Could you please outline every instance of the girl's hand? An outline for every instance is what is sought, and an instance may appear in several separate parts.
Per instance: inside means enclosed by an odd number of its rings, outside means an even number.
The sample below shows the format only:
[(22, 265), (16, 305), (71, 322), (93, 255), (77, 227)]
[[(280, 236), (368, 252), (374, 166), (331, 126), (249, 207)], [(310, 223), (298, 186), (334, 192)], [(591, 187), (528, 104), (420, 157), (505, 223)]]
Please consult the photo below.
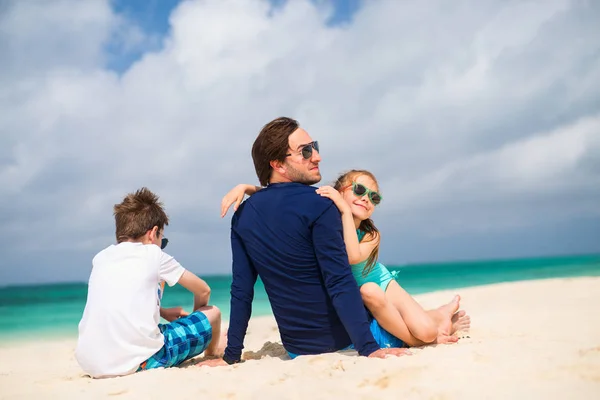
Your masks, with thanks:
[(189, 313), (185, 311), (182, 307), (174, 307), (170, 308), (161, 308), (160, 311), (160, 316), (169, 322), (171, 322), (181, 317), (183, 317), (189, 315)]
[(350, 212), (350, 208), (348, 204), (342, 197), (340, 193), (331, 186), (322, 186), (315, 191), (323, 197), (331, 199), (342, 214)]
[(221, 204), (221, 217), (225, 216), (230, 206), (234, 203), (233, 209), (235, 213), (244, 198), (245, 194), (251, 195), (257, 192), (257, 187), (251, 185), (243, 184), (239, 184), (227, 193), (223, 198)]

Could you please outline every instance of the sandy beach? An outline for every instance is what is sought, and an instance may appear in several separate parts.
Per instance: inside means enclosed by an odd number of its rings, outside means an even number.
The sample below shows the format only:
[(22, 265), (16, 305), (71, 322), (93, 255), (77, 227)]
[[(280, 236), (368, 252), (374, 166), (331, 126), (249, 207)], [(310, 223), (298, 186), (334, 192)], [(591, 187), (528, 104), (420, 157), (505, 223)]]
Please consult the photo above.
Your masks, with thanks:
[(448, 301), (455, 292), (462, 295), (462, 307), (472, 316), (472, 329), (456, 344), (412, 349), (413, 355), (382, 360), (359, 357), (353, 351), (289, 359), (281, 347), (275, 321), (270, 317), (252, 318), (246, 342), (247, 362), (233, 366), (214, 368), (194, 366), (200, 357), (179, 368), (148, 371), (120, 378), (93, 380), (82, 373), (73, 357), (74, 339), (3, 343), (0, 347), (0, 399), (37, 399), (41, 398), (86, 399), (116, 398), (125, 399), (308, 399), (401, 399), (504, 399), (508, 398), (539, 399), (599, 399), (600, 393), (600, 278), (568, 278), (500, 284), (415, 296), (427, 308)]

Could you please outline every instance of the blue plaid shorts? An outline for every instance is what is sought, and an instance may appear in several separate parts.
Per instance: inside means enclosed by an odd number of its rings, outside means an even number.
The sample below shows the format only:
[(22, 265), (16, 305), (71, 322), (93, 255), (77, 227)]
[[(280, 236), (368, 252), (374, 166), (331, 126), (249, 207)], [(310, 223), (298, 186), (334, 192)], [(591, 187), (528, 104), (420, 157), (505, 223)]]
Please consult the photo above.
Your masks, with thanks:
[(206, 315), (200, 311), (196, 311), (185, 317), (180, 318), (168, 324), (159, 324), (159, 328), (164, 337), (164, 344), (162, 348), (147, 360), (140, 365), (140, 370), (144, 370), (156, 368), (167, 368), (179, 365), (186, 360), (201, 354), (209, 344), (212, 338), (212, 328)]

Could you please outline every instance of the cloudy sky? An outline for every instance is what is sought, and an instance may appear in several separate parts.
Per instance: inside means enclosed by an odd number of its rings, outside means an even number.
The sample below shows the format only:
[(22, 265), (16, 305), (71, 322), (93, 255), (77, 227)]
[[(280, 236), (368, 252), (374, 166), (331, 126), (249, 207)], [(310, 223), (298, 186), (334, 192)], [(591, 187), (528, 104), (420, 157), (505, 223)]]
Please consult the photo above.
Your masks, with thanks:
[(240, 182), (257, 183), (250, 156), (251, 144), (265, 122), (282, 115), (296, 118), (321, 146), (323, 183), (330, 183), (340, 171), (352, 168), (369, 168), (379, 179), (384, 201), (373, 216), (383, 234), (381, 261), (390, 264), (447, 260), (480, 259), (600, 252), (600, 3), (595, 1), (446, 1), (204, 0), (200, 1), (152, 0), (83, 1), (79, 0), (0, 1), (0, 246), (0, 280), (1, 284), (87, 280), (93, 254), (114, 241), (112, 207), (127, 193), (145, 185), (162, 196), (171, 219), (169, 252), (200, 276), (230, 271), (229, 217), (219, 218), (219, 202), (228, 189)]

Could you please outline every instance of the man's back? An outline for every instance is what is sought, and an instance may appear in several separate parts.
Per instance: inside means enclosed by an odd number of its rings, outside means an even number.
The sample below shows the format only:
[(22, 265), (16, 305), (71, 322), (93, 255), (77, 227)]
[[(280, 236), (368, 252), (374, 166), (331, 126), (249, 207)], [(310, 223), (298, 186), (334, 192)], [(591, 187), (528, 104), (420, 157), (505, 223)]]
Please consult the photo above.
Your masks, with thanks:
[[(342, 226), (339, 212), (332, 202), (316, 194), (314, 187), (296, 183), (271, 184), (244, 202), (232, 220), (233, 273), (232, 296), (232, 318), (229, 334), (229, 344), (236, 352), (245, 332), (237, 332), (237, 328), (249, 315), (251, 299), (248, 295), (248, 285), (254, 285), (257, 273), (264, 282), (286, 351), (298, 354), (315, 354), (342, 349), (355, 342), (358, 352), (372, 352), (378, 348), (369, 332), (368, 324), (358, 289), (350, 270), (342, 234)], [(242, 302), (245, 307), (234, 307)]]

